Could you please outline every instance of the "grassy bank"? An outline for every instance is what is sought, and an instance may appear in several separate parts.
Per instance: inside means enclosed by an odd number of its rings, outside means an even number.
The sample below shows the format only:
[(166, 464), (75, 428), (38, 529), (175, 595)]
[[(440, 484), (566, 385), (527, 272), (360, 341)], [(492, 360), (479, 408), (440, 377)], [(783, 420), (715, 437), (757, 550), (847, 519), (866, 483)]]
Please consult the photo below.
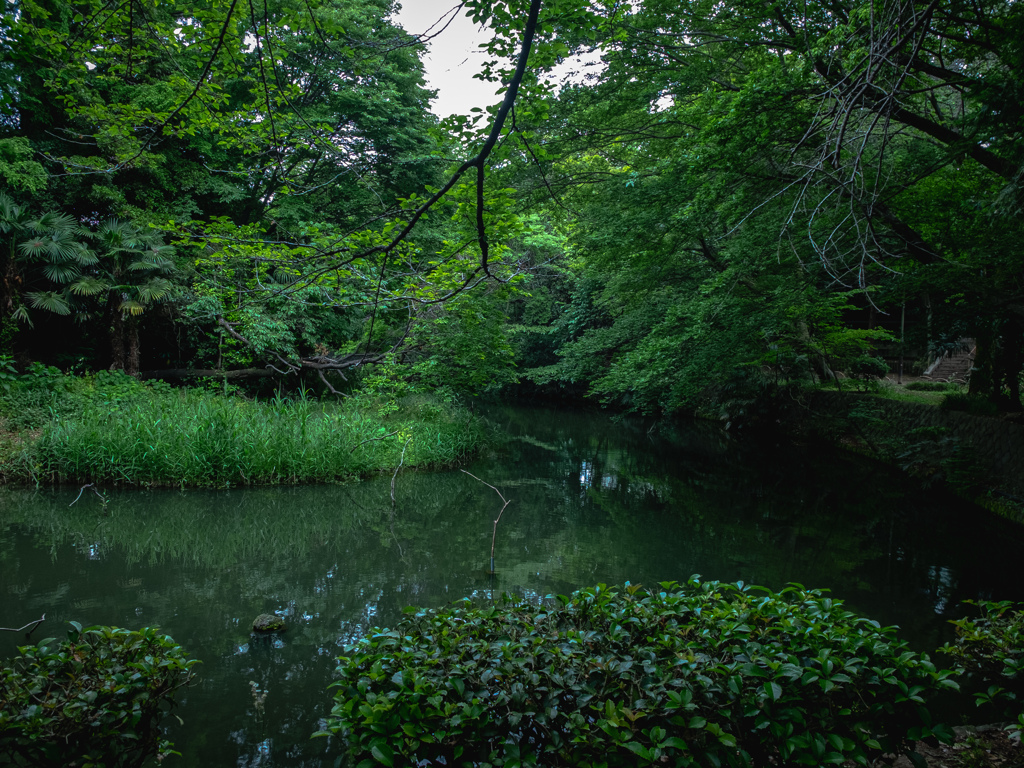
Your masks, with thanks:
[(38, 369), (0, 391), (0, 417), (4, 418), (0, 468), (5, 483), (100, 483), (139, 486), (217, 486), (325, 482), (358, 477), (403, 466), (438, 466), (454, 464), (480, 449), (491, 438), (486, 424), (464, 410), (422, 398), (393, 403), (366, 396), (325, 403), (314, 399), (277, 397), (264, 401), (222, 395), (199, 389), (174, 389), (163, 383), (142, 383), (124, 375), (103, 373), (85, 377), (64, 376), (53, 369)]

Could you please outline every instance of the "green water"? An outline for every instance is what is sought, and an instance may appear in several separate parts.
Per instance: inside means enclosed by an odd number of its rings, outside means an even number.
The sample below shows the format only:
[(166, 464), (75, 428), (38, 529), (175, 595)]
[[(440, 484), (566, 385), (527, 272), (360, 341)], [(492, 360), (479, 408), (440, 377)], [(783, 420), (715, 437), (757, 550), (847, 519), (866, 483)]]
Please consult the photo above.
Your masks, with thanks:
[[(1024, 535), (960, 501), (934, 496), (872, 464), (827, 451), (725, 437), (708, 426), (681, 431), (670, 439), (647, 433), (647, 424), (551, 410), (508, 408), (493, 415), (514, 438), (506, 449), (465, 468), (512, 500), (497, 527), (495, 577), (487, 575), (494, 519), (503, 504), (495, 491), (461, 471), (399, 473), (393, 505), (390, 476), (353, 485), (259, 490), (127, 492), (107, 489), (107, 503), (79, 488), (0, 494), (0, 626), (19, 626), (47, 614), (34, 639), (63, 633), (66, 622), (161, 627), (202, 661), (199, 683), (185, 692), (169, 728), (182, 757), (167, 763), (182, 766), (333, 766), (341, 751), (337, 741), (309, 738), (331, 707), (327, 686), (341, 648), (375, 626), (395, 623), (406, 605), (437, 606), (468, 596), (481, 600), (506, 590), (533, 600), (600, 582), (652, 584), (691, 576), (781, 586), (790, 581), (831, 589), (853, 608), (885, 623), (899, 624), (916, 647), (933, 648), (947, 637), (947, 622), (966, 598), (1023, 599), (1024, 581), (1017, 559)], [(288, 617), (289, 628), (276, 643), (250, 642), (248, 628), (256, 614), (275, 611)], [(261, 715), (254, 706), (249, 681), (269, 691)], [(0, 653), (8, 654), (16, 642), (10, 633), (0, 633)]]

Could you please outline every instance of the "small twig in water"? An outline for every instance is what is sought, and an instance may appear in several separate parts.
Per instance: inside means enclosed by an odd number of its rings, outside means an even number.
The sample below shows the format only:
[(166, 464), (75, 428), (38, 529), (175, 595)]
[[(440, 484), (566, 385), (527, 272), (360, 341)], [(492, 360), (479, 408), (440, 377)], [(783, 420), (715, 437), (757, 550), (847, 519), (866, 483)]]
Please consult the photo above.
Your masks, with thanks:
[(408, 444), (412, 439), (411, 435), (405, 443), (402, 450), (400, 461), (396, 468), (392, 478), (391, 485), (392, 515), (394, 512), (396, 501), (395, 489), (397, 476), (404, 463), (404, 458)]
[(74, 501), (69, 504), (69, 507), (73, 506), (81, 497), (85, 489), (91, 488), (101, 501), (104, 508), (106, 508), (108, 501), (107, 497), (93, 486), (95, 485), (91, 483), (82, 486), (78, 495)]
[(497, 527), (501, 517), (505, 509), (509, 504), (511, 500), (507, 500), (496, 487), (487, 483), (466, 470), (462, 469), (461, 471), (489, 487), (497, 493), (503, 502), (503, 506), (493, 524), (491, 553), (490, 560), (492, 574), (495, 570), (494, 563), (494, 555)]
[(265, 702), (269, 689), (263, 689), (261, 692), (259, 685), (254, 681), (250, 681), (250, 687), (255, 709), (257, 720), (262, 720), (265, 706)]
[(78, 495), (74, 501), (69, 504), (69, 507), (73, 506), (80, 498), (86, 488), (94, 487), (91, 483), (82, 486)]
[(400, 557), (404, 559), (404, 553), (396, 535), (394, 531), (394, 524), (396, 504), (396, 482), (397, 476), (404, 462), (404, 458), (408, 444), (413, 438), (410, 436), (403, 447), (400, 461), (394, 472), (391, 483), (391, 499), (392, 503), (390, 519), (390, 531), (399, 550)]

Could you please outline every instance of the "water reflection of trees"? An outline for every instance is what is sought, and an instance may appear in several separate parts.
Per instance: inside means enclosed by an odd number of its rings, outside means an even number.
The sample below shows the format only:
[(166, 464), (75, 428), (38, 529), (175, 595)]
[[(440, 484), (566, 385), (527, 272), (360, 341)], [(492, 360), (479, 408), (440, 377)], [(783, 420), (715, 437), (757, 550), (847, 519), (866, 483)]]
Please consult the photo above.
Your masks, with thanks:
[[(513, 499), (498, 527), (495, 577), (487, 574), (492, 522), (500, 504), (492, 490), (461, 472), (400, 472), (392, 511), (389, 476), (351, 485), (210, 492), (108, 492), (108, 504), (86, 495), (69, 508), (79, 489), (5, 492), (0, 499), (0, 579), (5, 607), (36, 618), (43, 610), (54, 627), (67, 620), (128, 626), (159, 625), (203, 660), (204, 685), (188, 692), (183, 735), (206, 764), (270, 765), (314, 765), (331, 745), (306, 739), (330, 704), (325, 689), (339, 652), (374, 626), (394, 624), (406, 605), (439, 606), (467, 596), (481, 601), (507, 590), (535, 600), (599, 582), (682, 580), (693, 574), (779, 586), (790, 580), (832, 589), (864, 612), (887, 623), (898, 622), (929, 645), (965, 597), (1020, 598), (1021, 578), (1011, 570), (1019, 533), (972, 524), (879, 469), (821, 452), (728, 438), (708, 428), (665, 440), (639, 421), (614, 421), (593, 415), (511, 409), (499, 419), (515, 436), (504, 451), (466, 468)], [(288, 614), (290, 625), (280, 648), (250, 643), (248, 626), (255, 614), (274, 611)], [(250, 680), (269, 692), (263, 722), (254, 717)]]
[[(343, 486), (222, 492), (111, 493), (105, 508), (89, 496), (68, 510), (67, 493), (10, 493), (3, 520), (21, 525), (48, 551), (68, 544), (95, 557), (117, 548), (130, 566), (170, 564), (199, 570), (182, 584), (196, 600), (207, 601), (231, 584), (243, 600), (270, 595), (285, 600), (301, 598), (306, 614), (322, 613), (334, 595), (328, 587), (337, 572), (358, 583), (393, 586), (385, 592), (408, 604), (440, 604), (478, 589), (565, 591), (590, 582), (683, 579), (694, 573), (725, 580), (746, 580), (778, 587), (792, 580), (849, 592), (886, 592), (896, 561), (905, 573), (909, 562), (923, 584), (930, 570), (945, 568), (954, 593), (959, 572), (926, 551), (936, 543), (916, 527), (921, 511), (901, 479), (845, 459), (784, 446), (730, 440), (714, 429), (695, 430), (671, 441), (650, 433), (642, 421), (604, 419), (593, 415), (509, 409), (498, 421), (524, 439), (511, 440), (504, 454), (469, 467), (477, 475), (504, 489), (513, 501), (499, 527), (497, 542), (498, 584), (485, 578), (491, 527), (497, 504), (492, 490), (460, 472), (399, 474), (393, 510), (388, 478)], [(879, 578), (881, 562), (888, 563), (886, 577)], [(298, 579), (310, 562), (319, 564)]]

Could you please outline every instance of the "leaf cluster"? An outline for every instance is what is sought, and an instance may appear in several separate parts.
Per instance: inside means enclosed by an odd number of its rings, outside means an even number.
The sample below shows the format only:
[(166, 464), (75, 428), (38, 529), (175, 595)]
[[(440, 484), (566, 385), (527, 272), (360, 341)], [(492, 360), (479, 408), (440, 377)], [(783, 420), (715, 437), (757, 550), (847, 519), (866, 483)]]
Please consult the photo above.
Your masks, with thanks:
[(641, 765), (712, 766), (868, 764), (882, 752), (906, 752), (908, 741), (925, 737), (951, 738), (950, 730), (933, 722), (925, 703), (936, 691), (958, 687), (948, 670), (938, 670), (926, 655), (911, 652), (890, 628), (859, 617), (822, 592), (792, 585), (777, 593), (758, 587), (692, 579), (684, 584), (663, 583), (660, 590), (598, 586), (538, 607), (507, 598), (497, 605), (414, 612), (393, 630), (378, 630), (341, 656), (328, 732), (345, 734), (361, 768), (381, 764), (637, 766)]
[(973, 678), (982, 689), (974, 693), (976, 703), (980, 707), (987, 704), (993, 704), (1000, 715), (1013, 721), (1012, 730), (1024, 729), (1024, 621), (1024, 605), (1007, 601), (966, 601), (979, 607), (981, 614), (977, 619), (965, 618), (952, 622), (956, 629), (956, 639), (941, 650), (954, 658), (961, 669)]
[(83, 627), (73, 621), (66, 640), (59, 642), (52, 638), (18, 648), (19, 656), (4, 662), (0, 672), (0, 760), (6, 764), (36, 766), (66, 765), (68, 756), (74, 755), (78, 766), (138, 766), (151, 756), (171, 754), (171, 743), (162, 737), (159, 726), (164, 706), (172, 704), (177, 690), (193, 681), (195, 660), (188, 660), (185, 651), (169, 637), (150, 627), (136, 631), (104, 626)]

